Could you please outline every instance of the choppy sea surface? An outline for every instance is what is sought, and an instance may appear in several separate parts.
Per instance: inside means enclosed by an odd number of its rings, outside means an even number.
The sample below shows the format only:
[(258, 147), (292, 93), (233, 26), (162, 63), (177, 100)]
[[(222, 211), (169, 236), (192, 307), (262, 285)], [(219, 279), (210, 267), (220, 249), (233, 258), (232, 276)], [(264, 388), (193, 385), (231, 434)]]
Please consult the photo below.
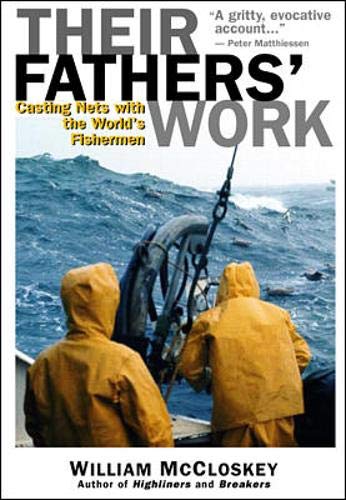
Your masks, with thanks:
[[(112, 263), (120, 278), (125, 270), (135, 245), (149, 223), (160, 224), (175, 216), (190, 213), (203, 214), (210, 218), (216, 198), (215, 193), (205, 192), (178, 185), (148, 174), (122, 175), (103, 168), (96, 161), (84, 156), (63, 160), (55, 160), (48, 153), (30, 158), (18, 158), (16, 162), (16, 344), (18, 349), (35, 358), (40, 351), (60, 339), (65, 333), (65, 322), (59, 295), (60, 279), (71, 268), (101, 261)], [(209, 256), (209, 271), (214, 276), (219, 275), (227, 262), (247, 260), (252, 262), (261, 285), (261, 297), (289, 310), (300, 333), (306, 338), (313, 352), (313, 360), (306, 373), (334, 366), (335, 348), (335, 195), (332, 185), (300, 185), (271, 188), (241, 189), (234, 185), (228, 214), (217, 230)], [(174, 387), (169, 403), (171, 412), (204, 419), (210, 419), (211, 399), (207, 394), (197, 394), (183, 381)], [(267, 296), (267, 288), (287, 287), (294, 289), (290, 296)], [(302, 273), (317, 269), (324, 275), (321, 281), (309, 281)], [(234, 238), (248, 241), (248, 247), (234, 245)]]

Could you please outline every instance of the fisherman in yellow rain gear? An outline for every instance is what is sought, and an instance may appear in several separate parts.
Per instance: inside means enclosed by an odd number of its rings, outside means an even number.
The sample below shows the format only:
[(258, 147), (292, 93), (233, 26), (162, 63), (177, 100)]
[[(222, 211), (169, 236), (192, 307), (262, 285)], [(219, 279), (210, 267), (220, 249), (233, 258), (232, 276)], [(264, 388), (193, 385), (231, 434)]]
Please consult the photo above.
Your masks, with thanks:
[(59, 447), (127, 447), (132, 446), (165, 447), (173, 446), (171, 423), (165, 404), (157, 387), (140, 356), (129, 348), (110, 340), (113, 331), (115, 316), (119, 303), (120, 293), (118, 281), (111, 265), (102, 263), (71, 270), (62, 280), (61, 295), (67, 318), (68, 333), (64, 339), (41, 353), (28, 371), (25, 401), (26, 427), (36, 446)]
[(180, 371), (197, 391), (203, 390), (208, 384), (208, 374), (211, 370), (211, 389), (213, 400), (212, 428), (214, 433), (215, 444), (220, 446), (239, 447), (265, 446), (270, 447), (287, 447), (296, 446), (294, 435), (294, 423), (293, 416), (304, 412), (301, 373), (308, 364), (311, 357), (308, 345), (296, 331), (288, 312), (283, 309), (259, 299), (260, 293), (259, 286), (251, 264), (247, 262), (240, 264), (231, 263), (224, 269), (218, 292), (216, 306), (200, 315), (193, 326), (182, 354)]

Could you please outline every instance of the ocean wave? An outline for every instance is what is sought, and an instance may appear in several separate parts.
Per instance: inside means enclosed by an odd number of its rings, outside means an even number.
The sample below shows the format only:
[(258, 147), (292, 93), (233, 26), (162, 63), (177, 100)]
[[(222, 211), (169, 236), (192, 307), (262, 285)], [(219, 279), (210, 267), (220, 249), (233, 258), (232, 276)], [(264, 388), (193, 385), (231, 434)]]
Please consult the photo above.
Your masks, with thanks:
[(284, 205), (281, 200), (267, 196), (257, 196), (247, 195), (236, 193), (231, 197), (231, 201), (239, 208), (246, 210), (256, 210), (264, 208), (275, 212), (282, 213), (286, 212), (288, 210)]

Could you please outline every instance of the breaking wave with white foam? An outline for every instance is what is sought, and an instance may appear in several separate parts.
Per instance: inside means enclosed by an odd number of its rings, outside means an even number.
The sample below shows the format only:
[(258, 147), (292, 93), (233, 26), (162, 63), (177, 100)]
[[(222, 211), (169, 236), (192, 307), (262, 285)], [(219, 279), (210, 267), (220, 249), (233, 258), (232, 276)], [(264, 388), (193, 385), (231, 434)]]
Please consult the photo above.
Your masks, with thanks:
[(264, 208), (270, 210), (280, 213), (283, 213), (287, 211), (287, 209), (281, 201), (275, 198), (270, 197), (266, 196), (260, 196), (244, 195), (239, 193), (235, 193), (231, 199), (236, 206), (242, 209), (247, 210), (251, 210)]

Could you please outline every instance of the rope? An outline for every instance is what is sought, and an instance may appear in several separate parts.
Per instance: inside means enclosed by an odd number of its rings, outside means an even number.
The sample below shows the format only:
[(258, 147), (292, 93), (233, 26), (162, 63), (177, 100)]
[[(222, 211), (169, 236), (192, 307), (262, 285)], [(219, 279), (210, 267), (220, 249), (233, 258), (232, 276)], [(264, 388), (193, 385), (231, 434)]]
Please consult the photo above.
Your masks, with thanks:
[[(157, 247), (162, 250), (165, 254), (167, 259), (167, 265), (168, 265), (177, 269), (178, 270), (193, 281), (194, 277), (194, 276), (185, 270), (185, 269), (170, 261), (168, 249), (165, 246), (158, 242), (154, 241), (145, 240), (141, 242), (140, 247), (142, 247), (146, 248), (145, 245), (148, 246), (152, 245)], [(207, 299), (207, 295), (202, 287), (200, 286), (198, 282), (197, 281), (196, 286), (205, 299), (206, 305), (208, 308), (209, 304)]]

